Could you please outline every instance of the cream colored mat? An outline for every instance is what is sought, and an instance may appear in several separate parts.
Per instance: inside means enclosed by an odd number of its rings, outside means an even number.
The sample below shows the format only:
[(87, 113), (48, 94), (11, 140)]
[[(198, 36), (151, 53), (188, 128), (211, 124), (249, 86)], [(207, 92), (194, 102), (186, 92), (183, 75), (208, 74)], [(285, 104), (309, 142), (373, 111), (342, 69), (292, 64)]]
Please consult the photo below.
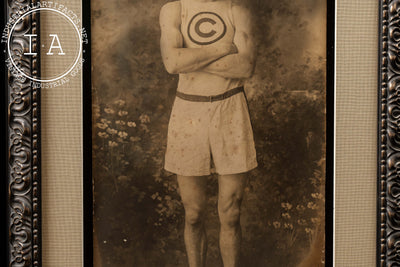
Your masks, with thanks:
[(378, 29), (379, 1), (373, 0), (337, 0), (337, 46), (336, 119), (336, 160), (335, 225), (335, 262), (337, 267), (366, 266), (375, 266), (376, 236), (376, 218), (377, 126), (377, 113)]
[[(82, 96), (81, 75), (77, 75), (63, 86), (41, 90), (42, 97), (41, 104), (42, 114), (41, 119), (42, 129), (42, 209), (43, 267), (77, 267), (82, 266), (83, 240), (83, 209), (82, 180)], [(55, 21), (45, 14), (41, 18), (41, 34), (46, 36), (50, 33), (61, 32), (73, 36), (72, 28), (65, 28), (65, 23)], [(57, 72), (63, 60), (68, 60), (68, 55), (60, 60), (59, 64), (50, 64), (46, 60), (46, 56), (42, 54), (42, 72), (47, 75)], [(76, 15), (81, 16), (81, 0), (65, 0), (56, 2), (64, 5), (69, 9), (74, 11)], [(61, 42), (63, 49), (73, 45), (73, 41), (65, 37)], [(56, 48), (54, 52), (59, 52)]]
[[(377, 60), (378, 0), (338, 0), (337, 71), (336, 187), (335, 256), (336, 266), (373, 266), (375, 262), (376, 204), (376, 172), (377, 78)], [(43, 220), (43, 266), (55, 267), (74, 266), (82, 266), (82, 153), (82, 136), (81, 81), (78, 77), (62, 88), (42, 90), (42, 152), (43, 186), (42, 190)], [(57, 1), (64, 4), (77, 13), (81, 13), (80, 0)], [(42, 23), (43, 30), (50, 29), (51, 23), (47, 24), (43, 18)]]

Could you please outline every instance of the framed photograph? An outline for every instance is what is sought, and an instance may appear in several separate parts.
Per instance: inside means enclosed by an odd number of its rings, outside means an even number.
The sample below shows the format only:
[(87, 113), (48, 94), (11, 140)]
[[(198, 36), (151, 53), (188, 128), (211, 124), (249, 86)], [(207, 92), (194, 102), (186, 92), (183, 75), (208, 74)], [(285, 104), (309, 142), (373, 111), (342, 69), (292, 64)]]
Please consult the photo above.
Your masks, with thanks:
[[(294, 1), (205, 1), (191, 0), (169, 1), (118, 1), (93, 0), (82, 2), (82, 21), (77, 21), (67, 3), (49, 6), (37, 1), (9, 1), (5, 3), (3, 40), (7, 95), (7, 185), (5, 189), (7, 221), (7, 266), (42, 266), (42, 255), (41, 176), (41, 90), (68, 84), (75, 73), (82, 72), (83, 117), (82, 174), (84, 213), (84, 266), (331, 266), (333, 259), (333, 239), (334, 39), (334, 1), (314, 0)], [(382, 1), (381, 119), (380, 140), (380, 196), (377, 263), (383, 267), (397, 262), (396, 147), (396, 59), (396, 3)], [(51, 32), (43, 36), (45, 20), (63, 21), (71, 27), (70, 46), (64, 47), (62, 35)], [(55, 64), (65, 59), (59, 72), (46, 58), (55, 54)], [(65, 60), (70, 51), (78, 51)]]
[[(327, 102), (327, 1), (284, 2), (280, 1), (204, 1), (186, 0), (173, 2), (141, 1), (117, 3), (97, 0), (91, 2), (92, 26), (93, 173), (94, 191), (94, 240), (99, 256), (97, 266), (188, 266), (252, 266), (322, 266), (325, 262), (325, 209)], [(219, 52), (223, 43), (234, 44), (233, 51)], [(227, 103), (241, 97), (240, 107), (229, 108)]]

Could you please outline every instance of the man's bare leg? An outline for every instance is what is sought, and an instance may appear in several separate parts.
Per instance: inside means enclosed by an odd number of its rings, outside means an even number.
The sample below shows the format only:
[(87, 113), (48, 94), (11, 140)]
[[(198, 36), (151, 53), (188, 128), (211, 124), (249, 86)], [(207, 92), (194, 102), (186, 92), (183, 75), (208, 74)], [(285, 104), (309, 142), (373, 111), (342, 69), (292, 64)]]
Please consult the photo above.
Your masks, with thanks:
[(178, 176), (177, 177), (180, 193), (185, 210), (185, 226), (184, 237), (189, 264), (190, 267), (205, 267), (207, 244), (205, 228), (204, 224), (207, 201), (206, 189), (207, 185), (207, 177), (203, 176)]
[(246, 174), (236, 174), (234, 175), (223, 175), (219, 176), (219, 185), (218, 208), (221, 226), (220, 233), (220, 247), (222, 259), (225, 267), (235, 267), (239, 266), (241, 236), (240, 217), (240, 208), (246, 183)]

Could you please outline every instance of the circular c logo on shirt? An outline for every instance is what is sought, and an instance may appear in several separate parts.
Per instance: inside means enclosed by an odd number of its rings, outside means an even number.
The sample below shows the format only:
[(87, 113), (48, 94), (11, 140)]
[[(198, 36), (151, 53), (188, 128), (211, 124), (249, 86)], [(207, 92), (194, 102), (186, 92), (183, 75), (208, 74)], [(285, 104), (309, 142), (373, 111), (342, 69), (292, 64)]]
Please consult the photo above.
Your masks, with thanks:
[(225, 23), (221, 17), (217, 14), (212, 12), (200, 12), (193, 16), (189, 23), (188, 28), (188, 36), (191, 41), (199, 45), (208, 45), (216, 42), (225, 36), (227, 28)]

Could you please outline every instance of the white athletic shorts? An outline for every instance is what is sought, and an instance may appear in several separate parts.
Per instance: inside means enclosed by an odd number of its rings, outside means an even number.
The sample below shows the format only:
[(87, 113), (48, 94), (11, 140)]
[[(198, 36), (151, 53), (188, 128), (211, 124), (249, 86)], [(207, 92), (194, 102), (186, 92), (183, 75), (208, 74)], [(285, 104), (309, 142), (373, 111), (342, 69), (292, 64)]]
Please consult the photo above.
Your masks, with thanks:
[(212, 159), (217, 173), (221, 175), (244, 173), (257, 167), (256, 152), (255, 148), (251, 123), (246, 99), (243, 92), (241, 92), (221, 101), (209, 102), (197, 102), (189, 101), (176, 97), (172, 110), (168, 128), (168, 134), (167, 147), (165, 159), (165, 169), (170, 172), (184, 176), (202, 176), (210, 174), (211, 159)]

